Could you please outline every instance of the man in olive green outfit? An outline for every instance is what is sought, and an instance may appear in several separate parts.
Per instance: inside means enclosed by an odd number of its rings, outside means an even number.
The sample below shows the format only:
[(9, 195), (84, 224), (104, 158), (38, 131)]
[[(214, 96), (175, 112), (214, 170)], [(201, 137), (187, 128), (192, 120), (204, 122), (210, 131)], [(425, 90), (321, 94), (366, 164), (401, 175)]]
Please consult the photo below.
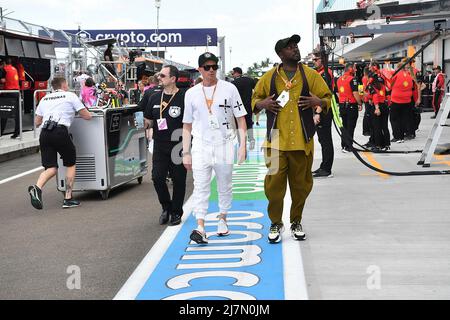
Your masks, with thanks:
[(265, 108), (267, 116), (267, 137), (263, 146), (265, 153), (266, 164), (269, 169), (265, 179), (265, 194), (269, 201), (268, 213), (272, 223), (268, 237), (269, 243), (277, 243), (281, 241), (281, 234), (284, 229), (282, 220), (283, 204), (288, 180), (290, 188), (292, 201), (290, 214), (291, 232), (294, 239), (299, 240), (304, 240), (306, 236), (302, 228), (301, 222), (303, 209), (307, 198), (312, 189), (313, 179), (311, 170), (313, 161), (314, 146), (313, 142), (314, 126), (312, 121), (313, 113), (328, 112), (330, 107), (332, 94), (323, 78), (314, 70), (300, 63), (301, 58), (298, 46), (300, 35), (293, 35), (292, 37), (280, 40), (276, 43), (275, 50), (283, 63), (267, 72), (257, 83), (252, 100), (252, 106), (254, 113), (258, 113)]

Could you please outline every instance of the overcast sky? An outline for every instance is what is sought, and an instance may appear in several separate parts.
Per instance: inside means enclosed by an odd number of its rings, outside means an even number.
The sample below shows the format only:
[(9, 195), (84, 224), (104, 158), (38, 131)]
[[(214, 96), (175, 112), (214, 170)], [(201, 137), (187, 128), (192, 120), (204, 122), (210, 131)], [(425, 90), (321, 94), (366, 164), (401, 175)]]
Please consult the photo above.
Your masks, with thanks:
[[(275, 62), (279, 59), (273, 50), (276, 40), (290, 36), (295, 33), (300, 34), (302, 38), (300, 46), (303, 56), (312, 50), (312, 0), (287, 0), (283, 1), (263, 0), (232, 0), (218, 1), (194, 0), (190, 1), (182, 0), (161, 0), (160, 17), (160, 29), (185, 28), (218, 28), (218, 36), (225, 36), (226, 58), (226, 71), (237, 65), (245, 70), (254, 62), (258, 62), (268, 57)], [(156, 29), (156, 18), (157, 12), (153, 0), (99, 1), (91, 0), (41, 0), (37, 1), (23, 0), (1, 0), (0, 6), (9, 11), (15, 11), (9, 17), (57, 29), (77, 29), (79, 24), (84, 29)], [(205, 47), (195, 47), (191, 48), (167, 48), (166, 57), (178, 62), (195, 66), (199, 55), (205, 51)], [(209, 50), (218, 54), (218, 49), (214, 47)]]

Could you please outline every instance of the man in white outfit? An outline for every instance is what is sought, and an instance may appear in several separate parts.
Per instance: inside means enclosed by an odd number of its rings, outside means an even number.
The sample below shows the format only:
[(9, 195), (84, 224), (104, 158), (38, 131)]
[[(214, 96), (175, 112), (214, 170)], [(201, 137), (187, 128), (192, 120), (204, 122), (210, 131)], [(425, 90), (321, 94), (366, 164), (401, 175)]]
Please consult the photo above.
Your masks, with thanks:
[[(212, 171), (214, 170), (217, 182), (220, 212), (217, 233), (220, 236), (228, 235), (228, 227), (226, 221), (226, 217), (232, 203), (232, 176), (234, 157), (234, 142), (237, 135), (239, 139), (238, 164), (244, 163), (246, 156), (246, 138), (247, 130), (245, 118), (246, 112), (237, 88), (233, 84), (217, 79), (218, 59), (214, 54), (207, 52), (199, 57), (199, 70), (204, 81), (188, 90), (185, 96), (185, 109), (183, 121), (183, 163), (187, 169), (193, 171), (194, 184), (193, 199), (193, 213), (197, 219), (198, 227), (192, 231), (190, 238), (198, 244), (204, 244), (208, 242), (204, 226), (204, 222), (208, 209)], [(236, 121), (240, 134), (236, 135)]]

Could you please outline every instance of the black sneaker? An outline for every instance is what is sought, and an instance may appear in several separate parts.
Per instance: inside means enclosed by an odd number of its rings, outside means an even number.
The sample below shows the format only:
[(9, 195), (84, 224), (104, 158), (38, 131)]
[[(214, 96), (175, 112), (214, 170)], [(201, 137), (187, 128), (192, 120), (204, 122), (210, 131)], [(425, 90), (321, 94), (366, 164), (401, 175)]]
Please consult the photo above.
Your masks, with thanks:
[(169, 225), (171, 226), (175, 226), (180, 224), (181, 223), (182, 215), (178, 214), (172, 214), (170, 220)]
[(394, 138), (390, 141), (394, 143), (395, 143), (401, 139), (398, 139)]
[(377, 146), (373, 146), (370, 148), (371, 152), (376, 152), (374, 153), (379, 152), (381, 151), (381, 147)]
[(304, 240), (306, 239), (306, 235), (303, 231), (301, 223), (297, 222), (293, 222), (291, 226), (291, 233), (292, 237), (296, 240)]
[(330, 178), (334, 177), (332, 173), (328, 171), (322, 169), (316, 170), (318, 171), (313, 172), (313, 177), (316, 178)]
[(28, 192), (30, 195), (31, 199), (31, 203), (33, 207), (39, 210), (43, 209), (42, 194), (42, 190), (38, 187), (35, 185), (28, 187)]
[(268, 238), (269, 243), (273, 244), (281, 241), (281, 234), (284, 230), (284, 225), (282, 224), (275, 224), (271, 224), (271, 225), (269, 233)]
[(206, 237), (206, 232), (202, 232), (198, 230), (193, 230), (190, 236), (190, 239), (198, 244), (207, 244), (208, 242), (207, 235)]
[(69, 208), (78, 207), (80, 204), (80, 202), (76, 200), (70, 199), (64, 199), (62, 208), (66, 209)]
[(13, 136), (12, 134), (10, 138), (12, 139), (16, 139), (19, 135), (17, 134), (13, 134)]
[(169, 212), (166, 210), (164, 210), (161, 214), (160, 218), (159, 219), (159, 224), (162, 225), (166, 225), (169, 220), (169, 216), (170, 218)]

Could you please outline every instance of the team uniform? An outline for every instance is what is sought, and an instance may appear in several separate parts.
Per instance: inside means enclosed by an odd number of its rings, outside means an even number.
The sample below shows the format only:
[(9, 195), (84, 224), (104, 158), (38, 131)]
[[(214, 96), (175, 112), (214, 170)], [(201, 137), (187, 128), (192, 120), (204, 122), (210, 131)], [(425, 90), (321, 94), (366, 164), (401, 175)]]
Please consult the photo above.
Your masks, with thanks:
[(340, 115), (343, 122), (343, 126), (347, 133), (348, 133), (349, 137), (343, 135), (341, 144), (343, 151), (351, 151), (351, 147), (353, 143), (354, 133), (359, 113), (359, 109), (356, 98), (354, 97), (353, 92), (358, 92), (358, 84), (357, 80), (350, 72), (346, 72), (343, 76), (339, 78), (337, 83), (338, 89), (339, 100), (340, 108)]
[(399, 142), (403, 142), (406, 136), (414, 136), (413, 113), (414, 99), (417, 94), (414, 80), (409, 72), (402, 70), (394, 76), (391, 80), (391, 115), (390, 115), (394, 141)]
[[(389, 110), (387, 104), (385, 79), (381, 74), (377, 73), (371, 75), (368, 80), (368, 89), (372, 102), (369, 108), (371, 115), (371, 125), (373, 130), (372, 133), (374, 146), (379, 149), (388, 150), (390, 146), (390, 134), (388, 126)], [(375, 113), (376, 107), (377, 105), (381, 113), (378, 117)]]
[[(10, 64), (4, 66), (5, 77), (4, 90), (20, 90), (19, 79), (19, 74), (16, 68)], [(15, 123), (14, 133), (11, 138), (17, 137), (20, 133), (20, 122), (19, 107), (17, 106), (14, 111)], [(15, 93), (6, 93), (2, 96), (6, 97), (10, 97), (18, 100), (18, 95)], [(2, 132), (6, 124), (6, 119), (2, 121)]]
[(372, 98), (370, 93), (368, 90), (368, 84), (369, 78), (366, 74), (362, 77), (363, 93), (364, 112), (363, 125), (363, 135), (366, 136), (370, 136), (369, 143), (368, 141), (368, 146), (373, 144), (372, 121), (371, 117), (372, 115), (370, 106), (372, 102)]
[(436, 77), (433, 82), (432, 86), (433, 98), (432, 103), (433, 109), (436, 115), (437, 115), (438, 112), (440, 108), (443, 98), (445, 94), (445, 76), (441, 71)]
[(75, 117), (75, 113), (85, 108), (83, 104), (74, 93), (57, 90), (57, 91), (46, 95), (40, 102), (36, 110), (36, 115), (42, 116), (44, 125), (46, 121), (54, 121), (58, 125), (51, 130), (42, 128), (39, 141), (40, 141), (42, 165), (45, 169), (58, 167), (57, 160), (57, 152), (62, 157), (64, 166), (69, 167), (75, 165), (76, 161), (76, 150), (68, 131)]

